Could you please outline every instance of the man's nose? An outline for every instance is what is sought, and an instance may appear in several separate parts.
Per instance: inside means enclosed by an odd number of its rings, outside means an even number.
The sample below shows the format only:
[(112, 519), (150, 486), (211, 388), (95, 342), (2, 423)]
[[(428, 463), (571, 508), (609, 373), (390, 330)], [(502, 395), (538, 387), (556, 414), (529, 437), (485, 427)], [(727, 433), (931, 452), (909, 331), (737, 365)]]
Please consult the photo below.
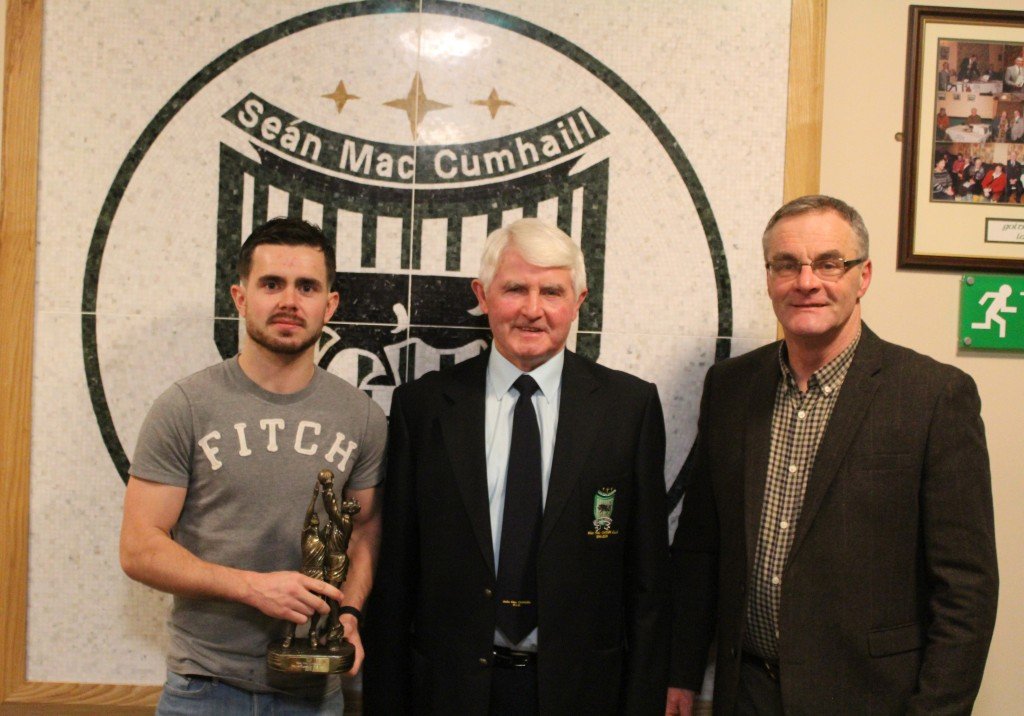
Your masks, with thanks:
[(533, 317), (539, 316), (541, 312), (540, 309), (541, 304), (539, 292), (529, 291), (523, 305), (523, 313), (528, 316)]
[(820, 285), (820, 279), (814, 273), (810, 264), (801, 264), (797, 279), (797, 284), (800, 289), (805, 290), (812, 290)]
[(292, 306), (296, 305), (298, 293), (296, 287), (292, 286), (286, 286), (279, 292), (278, 299), (279, 306)]

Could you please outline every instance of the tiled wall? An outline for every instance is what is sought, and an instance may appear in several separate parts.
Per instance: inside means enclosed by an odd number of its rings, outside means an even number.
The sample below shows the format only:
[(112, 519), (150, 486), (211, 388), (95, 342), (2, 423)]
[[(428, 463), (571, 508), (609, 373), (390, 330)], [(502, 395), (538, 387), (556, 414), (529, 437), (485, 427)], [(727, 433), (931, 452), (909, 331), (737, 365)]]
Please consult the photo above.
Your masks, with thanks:
[(485, 335), (469, 291), (485, 233), (513, 217), (535, 214), (561, 224), (585, 249), (591, 291), (572, 342), (578, 351), (658, 383), (670, 434), (666, 481), (671, 484), (692, 441), (703, 373), (715, 357), (742, 352), (774, 338), (775, 324), (763, 292), (760, 229), (782, 197), (789, 3), (774, 0), (715, 3), (493, 0), (479, 4), (263, 2), (53, 0), (45, 5), (31, 488), (28, 666), (29, 680), (116, 683), (160, 682), (167, 598), (124, 578), (116, 562), (123, 479), (140, 422), (152, 401), (172, 381), (235, 352), (238, 332), (227, 293), (237, 246), (254, 222), (280, 214), (303, 215), (337, 237), (341, 307), (318, 353), (321, 365), (357, 384), (387, 407), (394, 385), (479, 352)]

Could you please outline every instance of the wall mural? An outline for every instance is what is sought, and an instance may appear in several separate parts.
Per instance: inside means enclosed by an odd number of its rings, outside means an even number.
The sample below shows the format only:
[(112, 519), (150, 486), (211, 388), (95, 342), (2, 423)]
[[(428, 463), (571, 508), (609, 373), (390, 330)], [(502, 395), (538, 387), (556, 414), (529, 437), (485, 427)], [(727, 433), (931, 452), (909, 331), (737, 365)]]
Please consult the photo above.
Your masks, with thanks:
[[(317, 348), (318, 364), (364, 390), (387, 411), (395, 386), (480, 353), (490, 337), (469, 288), (488, 232), (522, 215), (557, 222), (583, 248), (591, 290), (569, 346), (595, 360), (658, 383), (670, 436), (665, 485), (672, 489), (694, 435), (703, 374), (711, 363), (773, 339), (774, 323), (764, 292), (759, 230), (781, 199), (789, 4), (749, 0), (731, 8), (630, 7), (594, 2), (495, 1), (472, 5), (444, 1), (323, 3), (201, 2), (95, 3), (61, 0), (45, 5), (34, 386), (29, 602), (28, 677), (33, 680), (157, 683), (162, 681), (163, 626), (168, 600), (120, 575), (116, 548), (121, 496), (138, 427), (153, 399), (174, 380), (238, 352), (240, 331), (229, 292), (239, 245), (255, 225), (277, 215), (301, 216), (321, 226), (337, 243), (340, 306)], [(66, 663), (55, 633), (97, 653), (88, 663)], [(79, 582), (70, 597), (56, 575), (70, 573)]]

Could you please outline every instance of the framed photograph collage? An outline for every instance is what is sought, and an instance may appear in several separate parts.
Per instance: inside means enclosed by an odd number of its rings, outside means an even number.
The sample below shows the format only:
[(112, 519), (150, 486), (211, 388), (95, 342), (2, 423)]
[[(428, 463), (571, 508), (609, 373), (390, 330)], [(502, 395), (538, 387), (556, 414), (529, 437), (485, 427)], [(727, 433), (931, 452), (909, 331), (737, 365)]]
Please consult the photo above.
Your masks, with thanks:
[(910, 12), (900, 227), (900, 266), (961, 269), (1024, 270), (1024, 13), (912, 6)]

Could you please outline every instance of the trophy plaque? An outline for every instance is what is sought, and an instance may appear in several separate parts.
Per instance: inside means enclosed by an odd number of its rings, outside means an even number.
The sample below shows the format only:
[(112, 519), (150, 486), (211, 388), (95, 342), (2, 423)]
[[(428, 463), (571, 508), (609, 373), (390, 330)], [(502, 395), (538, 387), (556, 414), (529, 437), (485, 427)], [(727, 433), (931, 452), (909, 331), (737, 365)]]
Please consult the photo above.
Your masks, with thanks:
[[(353, 516), (359, 512), (360, 504), (354, 500), (338, 501), (334, 488), (334, 476), (330, 470), (324, 469), (318, 473), (312, 499), (307, 510), (301, 535), (302, 557), (301, 573), (326, 582), (339, 589), (345, 581), (350, 566), (347, 551), (353, 528)], [(315, 611), (308, 621), (308, 635), (296, 636), (297, 624), (288, 621), (286, 637), (271, 644), (267, 654), (268, 665), (277, 671), (299, 673), (340, 673), (348, 671), (354, 662), (354, 646), (344, 638), (344, 629), (340, 622), (339, 604), (331, 601), (329, 615), (322, 622), (320, 613)], [(322, 498), (322, 502), (326, 515), (326, 524), (321, 527), (317, 506), (318, 498)]]

